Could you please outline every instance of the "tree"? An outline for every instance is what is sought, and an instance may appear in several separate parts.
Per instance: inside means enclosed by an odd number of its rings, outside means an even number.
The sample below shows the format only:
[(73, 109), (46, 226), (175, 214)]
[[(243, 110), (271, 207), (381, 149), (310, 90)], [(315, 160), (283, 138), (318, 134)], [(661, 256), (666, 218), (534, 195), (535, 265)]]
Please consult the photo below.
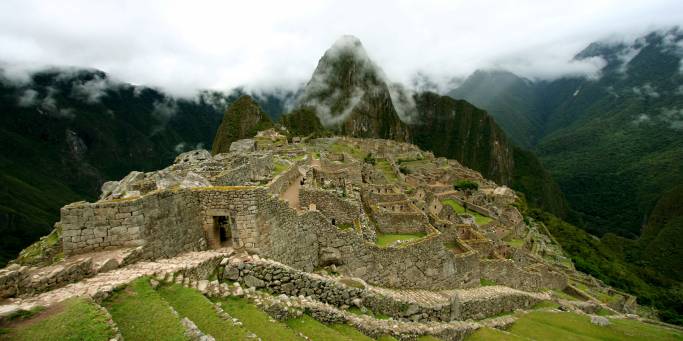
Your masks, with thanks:
[(460, 181), (456, 181), (453, 185), (454, 189), (458, 191), (463, 191), (465, 194), (466, 199), (463, 203), (463, 207), (466, 213), (467, 211), (467, 201), (472, 192), (478, 190), (479, 186), (480, 185), (476, 182), (468, 180), (458, 180)]

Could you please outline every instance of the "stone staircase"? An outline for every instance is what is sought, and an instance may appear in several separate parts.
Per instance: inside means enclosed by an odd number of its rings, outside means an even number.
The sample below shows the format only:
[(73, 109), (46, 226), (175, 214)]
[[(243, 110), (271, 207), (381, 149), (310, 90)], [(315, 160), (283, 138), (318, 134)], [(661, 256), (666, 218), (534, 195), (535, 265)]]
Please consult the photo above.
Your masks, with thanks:
[(46, 307), (72, 297), (79, 296), (91, 297), (97, 301), (104, 299), (116, 289), (124, 286), (136, 279), (143, 276), (152, 276), (160, 272), (183, 273), (189, 276), (194, 275), (199, 278), (208, 276), (218, 265), (222, 259), (231, 255), (234, 251), (230, 248), (186, 253), (172, 258), (140, 262), (107, 272), (103, 272), (79, 282), (70, 284), (35, 296), (23, 298), (12, 298), (0, 303), (0, 316), (6, 315), (19, 310), (28, 310), (39, 305)]

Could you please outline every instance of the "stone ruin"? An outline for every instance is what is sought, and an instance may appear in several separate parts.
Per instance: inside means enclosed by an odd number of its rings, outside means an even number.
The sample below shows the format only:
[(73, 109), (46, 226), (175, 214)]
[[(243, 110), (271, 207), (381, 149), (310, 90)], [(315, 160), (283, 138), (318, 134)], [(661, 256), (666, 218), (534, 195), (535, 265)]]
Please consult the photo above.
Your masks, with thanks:
[[(105, 182), (98, 202), (76, 202), (63, 207), (56, 227), (61, 230), (61, 245), (69, 265), (64, 275), (51, 282), (34, 284), (29, 279), (36, 269), (13, 266), (0, 272), (0, 295), (8, 297), (43, 291), (113, 268), (142, 261), (173, 257), (182, 253), (229, 247), (280, 263), (297, 271), (331, 273), (358, 280), (379, 288), (438, 291), (479, 287), (484, 280), (515, 289), (533, 293), (548, 289), (567, 290), (569, 279), (578, 276), (556, 242), (536, 224), (526, 222), (513, 205), (517, 198), (511, 189), (498, 185), (454, 161), (436, 157), (410, 144), (377, 139), (335, 138), (317, 139), (291, 144), (274, 130), (257, 134), (255, 138), (233, 142), (229, 153), (214, 155), (203, 149), (180, 154), (170, 166), (155, 172), (132, 172), (121, 180)], [(480, 189), (473, 194), (456, 191), (451, 184), (464, 179), (477, 182)], [(102, 261), (89, 256), (113, 252), (117, 258), (105, 266)], [(378, 242), (383, 236), (414, 236), (382, 246)]]

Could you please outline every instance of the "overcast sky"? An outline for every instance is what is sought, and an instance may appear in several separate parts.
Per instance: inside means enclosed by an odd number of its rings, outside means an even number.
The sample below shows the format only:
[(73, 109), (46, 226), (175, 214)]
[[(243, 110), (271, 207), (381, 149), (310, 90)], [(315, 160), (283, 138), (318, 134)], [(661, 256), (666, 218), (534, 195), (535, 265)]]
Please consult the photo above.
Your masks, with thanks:
[(352, 34), (361, 39), (369, 54), (392, 80), (408, 83), (419, 71), (443, 85), (454, 77), (463, 77), (478, 68), (507, 68), (529, 78), (552, 78), (567, 74), (593, 74), (600, 65), (599, 61), (571, 62), (572, 56), (592, 41), (603, 39), (631, 39), (646, 32), (683, 23), (683, 0), (665, 0), (497, 1), (466, 0), (436, 1), (282, 1), (135, 1), (1, 0), (0, 5), (0, 60), (6, 69), (16, 75), (18, 71), (47, 65), (89, 67), (102, 69), (121, 81), (160, 87), (177, 94), (188, 94), (197, 89), (205, 88), (223, 90), (242, 85), (252, 89), (296, 86), (309, 78), (323, 52), (342, 34)]

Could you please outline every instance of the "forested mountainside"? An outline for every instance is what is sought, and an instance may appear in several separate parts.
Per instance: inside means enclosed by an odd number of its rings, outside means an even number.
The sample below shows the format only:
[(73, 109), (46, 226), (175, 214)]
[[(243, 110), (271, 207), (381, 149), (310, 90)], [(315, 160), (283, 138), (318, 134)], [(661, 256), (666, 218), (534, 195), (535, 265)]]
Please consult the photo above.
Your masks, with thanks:
[[(132, 170), (150, 170), (162, 167), (172, 161), (178, 153), (197, 148), (210, 148), (213, 136), (228, 105), (243, 92), (238, 90), (228, 95), (217, 92), (205, 91), (190, 99), (174, 97), (156, 89), (117, 82), (101, 71), (78, 69), (50, 69), (33, 74), (28, 80), (16, 81), (0, 74), (0, 198), (0, 232), (4, 236), (0, 242), (0, 265), (14, 258), (20, 250), (50, 231), (59, 214), (59, 208), (69, 202), (95, 199), (103, 181), (120, 178)], [(265, 96), (256, 99), (276, 117), (283, 111), (284, 101), (273, 96)]]
[(576, 55), (575, 59), (600, 58), (606, 62), (598, 78), (563, 78), (552, 81), (533, 82), (505, 71), (476, 72), (450, 94), (456, 98), (464, 98), (490, 112), (514, 141), (535, 151), (562, 189), (573, 208), (579, 212), (589, 231), (600, 235), (610, 232), (633, 238), (639, 235), (642, 226), (662, 195), (683, 181), (683, 75), (681, 67), (683, 32), (676, 28), (668, 31), (651, 33), (632, 42), (611, 43), (607, 42), (595, 42)]

